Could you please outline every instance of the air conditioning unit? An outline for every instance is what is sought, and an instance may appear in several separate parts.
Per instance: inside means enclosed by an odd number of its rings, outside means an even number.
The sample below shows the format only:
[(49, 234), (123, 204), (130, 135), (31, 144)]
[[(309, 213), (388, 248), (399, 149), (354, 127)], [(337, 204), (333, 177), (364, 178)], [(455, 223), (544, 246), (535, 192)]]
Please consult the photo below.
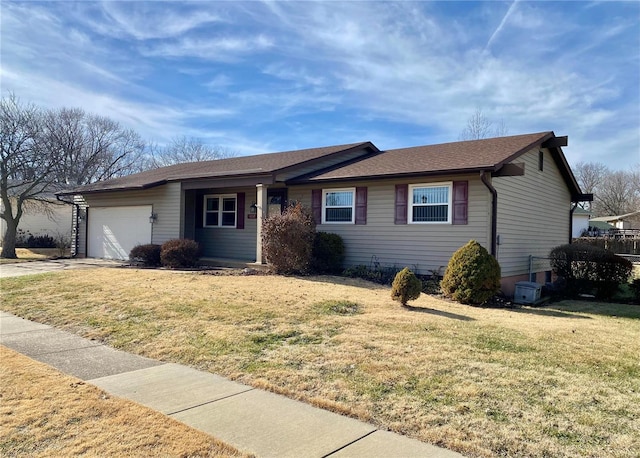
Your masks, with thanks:
[(541, 285), (534, 282), (521, 281), (516, 283), (515, 286), (514, 302), (521, 304), (533, 304), (539, 300), (541, 296)]

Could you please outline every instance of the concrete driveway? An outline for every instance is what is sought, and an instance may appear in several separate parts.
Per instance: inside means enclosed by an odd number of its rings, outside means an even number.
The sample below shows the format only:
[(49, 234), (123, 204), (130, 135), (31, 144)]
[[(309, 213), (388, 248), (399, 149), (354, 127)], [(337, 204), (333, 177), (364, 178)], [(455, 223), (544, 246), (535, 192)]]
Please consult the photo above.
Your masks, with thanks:
[(101, 267), (116, 267), (122, 265), (123, 261), (87, 258), (80, 258), (78, 259), (64, 259), (36, 261), (20, 262), (0, 265), (0, 278), (14, 277), (28, 275), (72, 269), (81, 269)]

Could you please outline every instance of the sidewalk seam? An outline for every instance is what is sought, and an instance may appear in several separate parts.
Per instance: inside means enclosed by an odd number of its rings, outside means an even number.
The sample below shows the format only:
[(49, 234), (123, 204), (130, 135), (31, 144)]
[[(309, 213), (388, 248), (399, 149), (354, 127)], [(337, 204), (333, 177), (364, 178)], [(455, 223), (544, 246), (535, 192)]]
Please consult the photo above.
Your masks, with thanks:
[(49, 355), (62, 353), (74, 351), (83, 349), (100, 347), (101, 346), (106, 346), (103, 344), (95, 344), (97, 345), (92, 345), (80, 347), (71, 348), (62, 350), (53, 351), (37, 353), (32, 354), (26, 356), (34, 357), (36, 356)]
[[(34, 322), (34, 323), (43, 325), (44, 326), (48, 326), (48, 328), (42, 329), (32, 329), (23, 331), (4, 333), (2, 333), (0, 329), (0, 339), (4, 336), (21, 334), (25, 333), (38, 332), (51, 330), (54, 331), (59, 331), (59, 330), (50, 325)], [(63, 331), (61, 332), (65, 332), (67, 331)]]
[(246, 390), (236, 393), (231, 394), (220, 398), (209, 401), (196, 405), (182, 409), (172, 412), (166, 413), (166, 415), (172, 415), (190, 410), (196, 408), (206, 405), (210, 404), (226, 399), (245, 393), (256, 390), (257, 389), (249, 386)]
[(325, 458), (329, 457), (342, 450), (359, 441), (378, 431), (378, 429), (374, 429), (374, 430), (352, 441), (333, 451), (329, 453), (322, 456), (321, 458)]

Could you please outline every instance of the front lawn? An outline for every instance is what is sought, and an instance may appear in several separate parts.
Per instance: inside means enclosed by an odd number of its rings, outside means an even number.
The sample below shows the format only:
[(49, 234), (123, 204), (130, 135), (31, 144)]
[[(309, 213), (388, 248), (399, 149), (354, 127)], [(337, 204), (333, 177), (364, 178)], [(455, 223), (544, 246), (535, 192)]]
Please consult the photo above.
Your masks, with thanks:
[(334, 277), (225, 276), (128, 269), (98, 269), (2, 279), (2, 309), (36, 321), (47, 323), (140, 355), (190, 365), (368, 421), (385, 428), (471, 456), (601, 456), (636, 457), (640, 445), (640, 307), (631, 305), (605, 305), (568, 301), (545, 308), (489, 309), (469, 307), (423, 295), (404, 309), (390, 299), (390, 289), (359, 280)]

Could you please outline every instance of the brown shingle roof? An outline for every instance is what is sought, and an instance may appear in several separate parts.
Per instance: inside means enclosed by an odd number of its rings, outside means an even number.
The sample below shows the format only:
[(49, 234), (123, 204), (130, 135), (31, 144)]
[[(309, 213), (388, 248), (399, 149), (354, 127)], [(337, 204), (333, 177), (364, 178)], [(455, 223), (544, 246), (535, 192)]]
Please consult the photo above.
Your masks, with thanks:
[(274, 173), (291, 167), (300, 166), (333, 154), (337, 154), (352, 149), (362, 147), (377, 150), (374, 145), (368, 142), (348, 144), (250, 156), (236, 157), (218, 160), (178, 164), (117, 178), (94, 183), (66, 191), (60, 194), (78, 194), (103, 191), (141, 189), (147, 188), (168, 182), (202, 178), (209, 178), (225, 176), (236, 176), (257, 175)]
[(307, 177), (307, 181), (316, 181), (379, 177), (420, 174), (435, 174), (456, 173), (483, 170), (492, 171), (553, 136), (553, 132), (541, 132), (532, 134), (439, 144), (389, 150), (377, 155), (371, 156), (342, 167), (337, 167), (326, 172)]
[[(502, 165), (512, 161), (525, 152), (555, 138), (553, 131), (530, 134), (475, 140), (380, 151), (370, 142), (357, 143), (233, 158), (202, 162), (178, 164), (110, 180), (95, 183), (60, 193), (66, 195), (106, 191), (144, 189), (168, 182), (223, 177), (233, 177), (274, 175), (286, 170), (291, 172), (316, 163), (318, 171), (287, 181), (293, 183), (333, 181), (419, 175), (437, 175), (483, 171), (498, 171)], [(589, 196), (581, 194), (578, 186), (560, 149), (552, 147), (552, 155), (576, 201), (590, 200)], [(369, 154), (356, 158), (345, 156), (345, 162), (323, 169), (322, 161), (332, 155), (338, 155), (354, 149), (368, 150)]]

